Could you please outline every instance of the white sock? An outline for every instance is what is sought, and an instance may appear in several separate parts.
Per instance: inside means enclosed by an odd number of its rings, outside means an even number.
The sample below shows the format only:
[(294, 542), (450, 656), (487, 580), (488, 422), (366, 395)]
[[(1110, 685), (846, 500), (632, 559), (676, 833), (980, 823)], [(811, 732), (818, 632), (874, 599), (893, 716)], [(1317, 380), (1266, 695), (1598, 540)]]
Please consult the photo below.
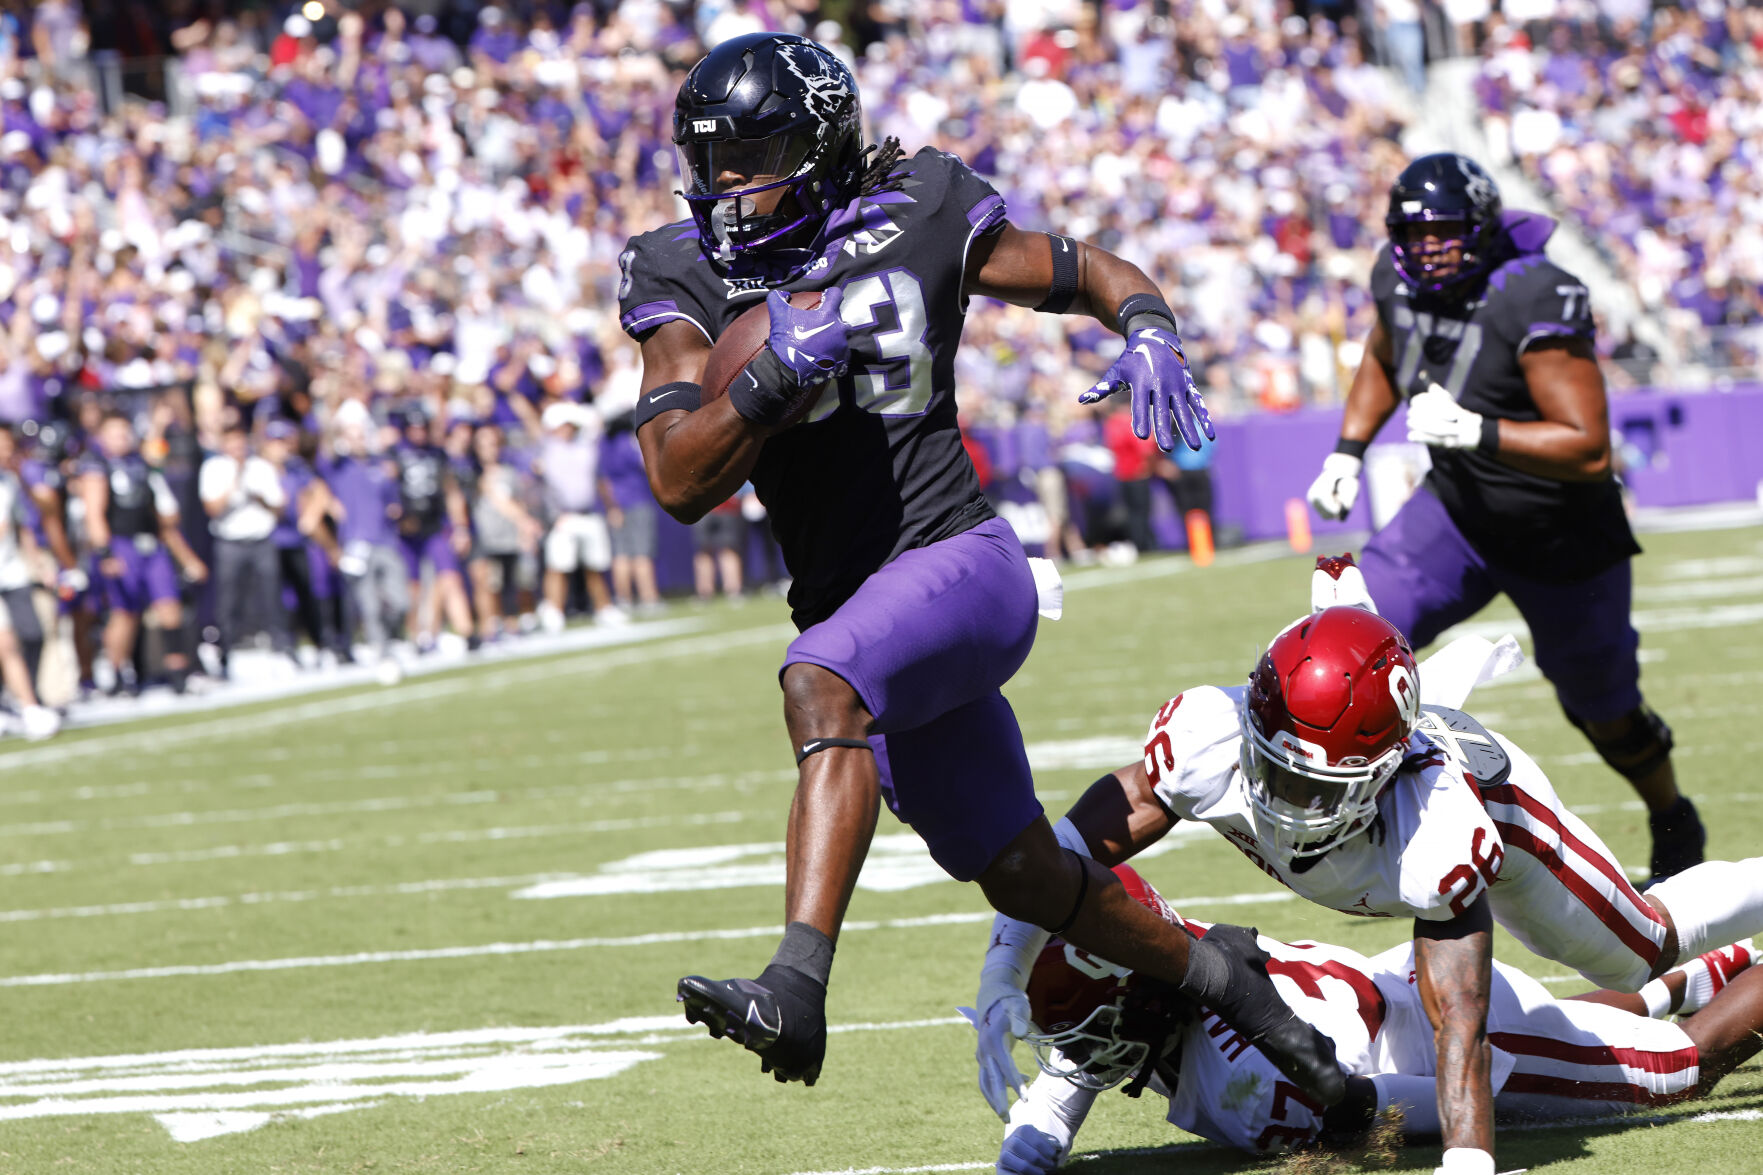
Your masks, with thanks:
[(1688, 1015), (1704, 1007), (1738, 974), (1753, 964), (1757, 958), (1751, 943), (1748, 939), (1721, 949), (1706, 952), (1679, 968), (1686, 976), (1685, 994), (1677, 1010), (1679, 1014)]
[(1752, 858), (1737, 862), (1707, 862), (1670, 877), (1651, 887), (1647, 896), (1655, 898), (1669, 911), (1678, 935), (1678, 959), (1693, 958), (1713, 948), (1722, 947), (1763, 932), (1763, 858)]
[(1645, 1003), (1647, 1015), (1651, 1018), (1662, 1019), (1671, 1013), (1671, 994), (1663, 977), (1645, 983), (1638, 993)]

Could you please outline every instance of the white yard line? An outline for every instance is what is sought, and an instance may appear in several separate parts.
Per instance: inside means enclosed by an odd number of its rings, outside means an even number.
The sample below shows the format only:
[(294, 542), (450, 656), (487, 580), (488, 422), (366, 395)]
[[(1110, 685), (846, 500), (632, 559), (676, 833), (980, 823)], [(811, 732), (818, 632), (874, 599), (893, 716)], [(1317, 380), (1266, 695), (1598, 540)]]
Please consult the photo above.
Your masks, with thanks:
[(663, 640), (633, 648), (626, 645), (534, 665), (495, 670), (493, 662), (444, 667), (485, 670), (432, 681), (411, 683), (338, 698), (327, 698), (258, 713), (233, 715), (165, 728), (145, 726), (0, 754), (0, 768), (8, 769), (59, 764), (98, 755), (151, 754), (191, 744), (206, 744), (216, 739), (363, 712), (474, 691), (487, 694), (503, 686), (597, 673), (665, 658), (707, 656), (750, 645), (777, 641), (794, 634), (792, 625), (770, 624), (748, 629)]
[[(499, 942), (449, 947), (231, 961), (208, 964), (186, 964), (101, 971), (46, 973), (0, 977), (0, 988), (54, 986), (113, 981), (206, 976), (408, 962), (425, 962), (465, 958), (507, 956), (759, 938), (781, 934), (780, 926), (768, 925), (732, 929), (660, 932), (629, 936)], [(953, 926), (990, 923), (993, 913), (974, 911), (885, 920), (845, 922), (844, 933)], [(1178, 906), (1194, 907), (1286, 902), (1294, 897), (1288, 890), (1262, 893), (1180, 898)], [(422, 882), (405, 884), (441, 888), (470, 888), (470, 883)], [(359, 887), (362, 891), (382, 892), (378, 887)], [(280, 900), (276, 894), (260, 900)], [(486, 879), (485, 884), (509, 879)], [(368, 896), (360, 892), (341, 896)], [(303, 895), (293, 900), (311, 900)]]

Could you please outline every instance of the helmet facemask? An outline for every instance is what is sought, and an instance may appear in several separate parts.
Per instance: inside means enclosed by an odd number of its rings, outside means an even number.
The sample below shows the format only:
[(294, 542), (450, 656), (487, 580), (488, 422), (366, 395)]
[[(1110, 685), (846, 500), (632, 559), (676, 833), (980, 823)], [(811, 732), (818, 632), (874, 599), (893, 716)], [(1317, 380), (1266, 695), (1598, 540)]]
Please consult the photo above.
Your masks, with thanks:
[(1469, 213), (1435, 213), (1427, 211), (1408, 217), (1393, 217), (1386, 223), (1390, 233), (1392, 260), (1399, 274), (1413, 287), (1423, 292), (1436, 293), (1482, 272), (1484, 258), (1488, 252), (1488, 226), (1471, 220)]
[(1042, 1071), (1089, 1090), (1102, 1091), (1118, 1085), (1142, 1067), (1149, 1055), (1150, 1045), (1147, 1041), (1123, 1038), (1120, 1031), (1123, 1018), (1122, 1002), (1127, 988), (1117, 987), (1114, 1001), (1098, 1005), (1079, 1023), (1056, 1025), (1046, 1032), (1034, 1031), (1026, 1037)]
[(1258, 831), (1281, 855), (1292, 858), (1315, 856), (1333, 849), (1366, 827), (1377, 814), (1377, 798), (1399, 767), (1406, 749), (1404, 740), (1373, 759), (1353, 755), (1332, 766), (1322, 748), (1279, 730), (1270, 738), (1262, 732), (1254, 714), (1246, 706), (1241, 718), (1243, 732), (1241, 762)]

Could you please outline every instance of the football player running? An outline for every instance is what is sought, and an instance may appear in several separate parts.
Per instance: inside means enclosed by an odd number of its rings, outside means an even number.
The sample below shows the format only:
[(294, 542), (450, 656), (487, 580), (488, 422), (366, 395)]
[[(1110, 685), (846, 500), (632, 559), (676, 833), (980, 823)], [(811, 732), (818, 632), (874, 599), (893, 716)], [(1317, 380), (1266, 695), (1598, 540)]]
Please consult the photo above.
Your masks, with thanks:
[[(1516, 647), (1468, 637), (1418, 665), (1400, 631), (1366, 607), (1333, 603), (1278, 634), (1243, 686), (1193, 688), (1165, 703), (1151, 723), (1142, 760), (1097, 780), (1060, 823), (1060, 839), (1110, 866), (1131, 858), (1183, 819), (1209, 823), (1271, 878), (1321, 906), (1362, 917), (1413, 917), (1416, 981), (1437, 1033), (1439, 1111), (1444, 1142), (1491, 1170), (1492, 1082), (1485, 1037), (1492, 922), (1498, 922), (1535, 953), (1572, 967), (1598, 986), (1634, 992), (1684, 959), (1763, 931), (1763, 859), (1705, 863), (1658, 883), (1643, 899), (1595, 833), (1562, 805), (1544, 773), (1522, 750), (1457, 709), (1476, 684), (1517, 662)], [(977, 1006), (989, 1022), (1025, 1022), (1024, 979), (1046, 936), (1035, 928), (999, 917), (985, 963)], [(1000, 1115), (1016, 1075), (1006, 1035), (981, 1030), (978, 1051), (981, 1090)], [(1315, 575), (1318, 603), (1362, 597), (1341, 584), (1359, 582), (1348, 560), (1324, 559)], [(1460, 1157), (1463, 1172), (1481, 1169)]]
[(1638, 637), (1630, 622), (1631, 558), (1637, 553), (1612, 468), (1606, 391), (1593, 348), (1594, 326), (1587, 287), (1543, 255), (1554, 221), (1532, 213), (1504, 212), (1496, 185), (1478, 163), (1446, 152), (1414, 160), (1392, 186), (1386, 220), (1391, 240), (1374, 265), (1370, 288), (1379, 314), (1348, 397), (1338, 444), (1308, 492), (1310, 502), (1324, 518), (1344, 519), (1357, 499), (1361, 461), (1368, 444), (1405, 399), (1407, 439), (1428, 445), (1432, 468), (1423, 484), (1363, 551), (1361, 563), (1376, 605), (1419, 649), (1505, 592), (1530, 625), (1538, 667), (1554, 686), (1562, 709), (1609, 765), (1628, 780), (1650, 811), (1652, 876), (1666, 877), (1702, 861), (1705, 833), (1692, 803), (1679, 792), (1671, 760), (1672, 730), (1644, 703), (1639, 688)]
[[(800, 36), (760, 33), (725, 40), (693, 67), (678, 92), (674, 132), (691, 219), (634, 237), (622, 257), (621, 323), (642, 346), (642, 396), (633, 418), (651, 486), (664, 509), (683, 522), (698, 519), (749, 480), (766, 508), (793, 580), (789, 599), (799, 632), (780, 669), (786, 725), (800, 771), (787, 831), (786, 934), (758, 979), (682, 978), (677, 989), (689, 1019), (756, 1052), (778, 1080), (816, 1081), (826, 1049), (825, 994), (836, 938), (884, 798), (954, 878), (977, 881), (994, 907), (1176, 984), (1211, 1006), (1325, 1102), (1339, 1097), (1342, 1079), (1323, 1038), (1278, 1001), (1250, 935), (1238, 927), (1200, 942), (1134, 903), (1107, 870), (1058, 843), (1035, 797), (1019, 727), (1000, 689), (1027, 656), (1037, 624), (1037, 580), (1014, 534), (984, 499), (956, 428), (953, 365), (968, 297), (981, 294), (1048, 312), (1086, 313), (1126, 336), (1126, 352), (1083, 399), (1129, 388), (1139, 434), (1198, 447), (1212, 432), (1162, 295), (1138, 268), (1092, 245), (1011, 226), (1001, 196), (957, 158), (930, 148), (904, 158), (896, 141), (865, 149), (855, 79), (831, 52)], [(758, 298), (770, 309), (769, 340), (724, 396), (703, 404), (700, 384), (714, 340)], [(817, 308), (792, 308), (788, 292), (825, 291)]]
[[(1028, 1036), (1043, 1071), (1012, 1109), (996, 1168), (1000, 1175), (1046, 1175), (1064, 1162), (1098, 1094), (1130, 1079), (1125, 1092), (1135, 1097), (1147, 1086), (1168, 1102), (1167, 1120), (1181, 1129), (1259, 1156), (1311, 1145), (1351, 1147), (1391, 1108), (1401, 1111), (1402, 1132), (1410, 1139), (1436, 1135), (1438, 1063), (1427, 1007), (1417, 987), (1412, 949), (1404, 944), (1369, 959), (1347, 948), (1312, 942), (1289, 944), (1261, 936), (1275, 984), (1299, 1014), (1330, 1036), (1349, 1075), (1344, 1101), (1326, 1109), (1291, 1086), (1260, 1054), (1199, 1007), (1160, 984), (1053, 939), (1041, 952), (1027, 983), (1036, 1030)], [(1495, 962), (1491, 976), (1488, 1037), (1497, 1114), (1502, 1121), (1616, 1115), (1705, 1095), (1728, 1073), (1763, 1047), (1763, 975), (1748, 943), (1700, 957), (1654, 981), (1661, 996), (1651, 1008), (1644, 996), (1598, 991), (1559, 1001), (1523, 971)], [(1116, 869), (1130, 894), (1165, 917), (1178, 918), (1154, 888), (1127, 865)], [(1669, 1011), (1691, 1016), (1681, 1024), (1655, 1019)]]

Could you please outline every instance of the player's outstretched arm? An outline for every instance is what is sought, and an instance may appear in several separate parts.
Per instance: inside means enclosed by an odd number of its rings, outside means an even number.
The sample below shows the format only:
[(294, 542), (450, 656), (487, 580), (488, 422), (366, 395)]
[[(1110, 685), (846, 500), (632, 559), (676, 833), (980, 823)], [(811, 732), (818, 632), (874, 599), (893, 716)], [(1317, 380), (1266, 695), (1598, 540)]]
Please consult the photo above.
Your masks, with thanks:
[(1462, 914), (1443, 923), (1416, 919), (1414, 946), (1418, 992), (1434, 1029), (1437, 1058), (1437, 1101), (1445, 1159), (1440, 1175), (1493, 1175), (1493, 1102), (1490, 1047), (1486, 1027), (1492, 975), (1491, 944), (1492, 916), (1485, 893)]
[(1391, 378), (1394, 350), (1380, 318), (1374, 325), (1365, 343), (1364, 353), (1347, 398), (1339, 440), (1334, 451), (1324, 461), (1323, 469), (1308, 491), (1307, 498), (1321, 517), (1337, 521), (1344, 519), (1357, 499), (1363, 456), (1369, 444), (1396, 409), (1399, 399)]
[(1053, 234), (1026, 232), (1006, 223), (1002, 229), (975, 242), (969, 254), (963, 292), (987, 296), (1050, 313), (1084, 313), (1126, 336), (1126, 350), (1099, 382), (1080, 396), (1080, 402), (1093, 403), (1122, 389), (1131, 389), (1133, 428), (1139, 438), (1154, 437), (1160, 449), (1171, 450), (1177, 433), (1191, 450), (1216, 436), (1202, 398), (1188, 368), (1174, 316), (1157, 286), (1137, 266), (1093, 245)]
[(1146, 772), (1143, 759), (1101, 777), (1075, 802), (1065, 817), (1083, 840), (1093, 858), (1110, 868), (1126, 861), (1161, 838), (1179, 819), (1160, 802)]
[[(641, 404), (659, 412), (639, 427), (637, 434), (652, 492), (664, 510), (680, 521), (691, 524), (733, 495), (748, 478), (770, 430), (743, 420), (727, 395), (699, 408), (694, 398), (711, 350), (698, 330), (686, 321), (672, 321), (655, 330), (642, 344), (643, 374)], [(691, 401), (691, 410), (665, 407), (672, 396)]]

